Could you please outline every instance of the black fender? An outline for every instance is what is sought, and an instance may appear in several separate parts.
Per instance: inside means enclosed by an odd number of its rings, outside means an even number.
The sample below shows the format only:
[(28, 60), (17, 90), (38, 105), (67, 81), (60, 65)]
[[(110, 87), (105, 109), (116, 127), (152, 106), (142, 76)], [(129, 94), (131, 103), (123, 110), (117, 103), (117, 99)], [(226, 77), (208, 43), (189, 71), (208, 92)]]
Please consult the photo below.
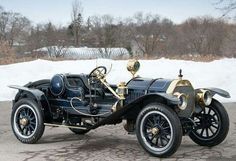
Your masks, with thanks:
[[(213, 87), (209, 88), (201, 88), (195, 89), (195, 93), (199, 92), (201, 90), (207, 90), (211, 92), (212, 96), (213, 98), (214, 96), (214, 95), (218, 94), (220, 96), (226, 98), (230, 98), (230, 94), (226, 91), (222, 89)], [(195, 112), (198, 113), (202, 111), (202, 107), (198, 104), (196, 104), (195, 108)]]
[(146, 103), (156, 102), (163, 103), (169, 105), (178, 105), (179, 103), (179, 99), (176, 97), (175, 96), (164, 93), (151, 93), (153, 94), (148, 94), (140, 97), (126, 105), (120, 109), (113, 113), (96, 124), (91, 127), (90, 128), (90, 129), (94, 129), (100, 126), (107, 124), (115, 124), (117, 120), (121, 119), (122, 118), (132, 117), (136, 117), (143, 107), (143, 104), (146, 100)]
[(148, 104), (153, 102), (165, 104), (165, 105), (173, 107), (174, 104), (174, 106), (178, 105), (180, 100), (176, 97), (172, 95), (165, 93), (151, 93), (144, 95), (138, 98), (133, 102), (129, 103), (127, 108), (128, 108), (126, 112), (124, 113), (122, 117), (126, 119), (135, 119), (136, 121), (136, 118), (143, 107), (144, 107)]
[(196, 92), (202, 89), (204, 90), (208, 90), (212, 93), (213, 97), (216, 93), (217, 94), (222, 97), (229, 98), (231, 97), (229, 93), (230, 92), (228, 92), (224, 90), (219, 88), (212, 87), (210, 88), (203, 88), (195, 89), (195, 93)]
[(40, 109), (42, 112), (44, 119), (44, 121), (50, 121), (52, 118), (51, 114), (51, 109), (47, 98), (43, 92), (38, 89), (29, 88), (22, 86), (14, 85), (10, 85), (9, 88), (18, 89), (19, 91), (14, 100), (13, 99), (13, 104), (17, 102), (19, 99), (24, 98), (29, 98), (34, 100), (39, 105)]
[(153, 101), (160, 102), (168, 104), (177, 105), (179, 104), (179, 99), (176, 97), (172, 95), (165, 93), (151, 93), (144, 95), (138, 98), (132, 102), (128, 104), (139, 103), (140, 103), (147, 100), (151, 102)]

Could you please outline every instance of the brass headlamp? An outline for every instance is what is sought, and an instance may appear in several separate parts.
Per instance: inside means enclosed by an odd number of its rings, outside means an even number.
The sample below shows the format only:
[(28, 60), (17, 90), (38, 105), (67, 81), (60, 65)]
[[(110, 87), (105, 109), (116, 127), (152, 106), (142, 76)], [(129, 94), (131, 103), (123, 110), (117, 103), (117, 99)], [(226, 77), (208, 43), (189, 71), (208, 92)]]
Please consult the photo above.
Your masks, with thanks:
[(198, 100), (196, 100), (200, 105), (209, 106), (211, 104), (213, 95), (211, 93), (209, 90), (204, 90), (202, 89), (198, 91), (196, 95), (196, 99)]
[(177, 92), (175, 92), (174, 95), (175, 96), (179, 99), (179, 104), (178, 105), (179, 109), (184, 110), (187, 108), (188, 102), (186, 94)]

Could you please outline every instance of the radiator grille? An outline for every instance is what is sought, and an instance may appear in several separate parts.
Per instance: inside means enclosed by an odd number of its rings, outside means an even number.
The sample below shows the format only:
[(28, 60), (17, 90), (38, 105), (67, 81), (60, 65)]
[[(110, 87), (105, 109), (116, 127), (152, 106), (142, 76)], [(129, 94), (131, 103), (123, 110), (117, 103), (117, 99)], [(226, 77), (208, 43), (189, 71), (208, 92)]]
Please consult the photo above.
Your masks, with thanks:
[(192, 114), (195, 108), (195, 94), (193, 89), (192, 86), (177, 86), (174, 91), (173, 93), (177, 92), (186, 94), (187, 95), (188, 103), (187, 108), (184, 110), (180, 110), (178, 113), (179, 116), (182, 117), (190, 117)]
[(129, 89), (128, 93), (128, 97), (127, 98), (128, 102), (130, 102), (144, 95), (145, 94), (145, 90), (139, 90)]

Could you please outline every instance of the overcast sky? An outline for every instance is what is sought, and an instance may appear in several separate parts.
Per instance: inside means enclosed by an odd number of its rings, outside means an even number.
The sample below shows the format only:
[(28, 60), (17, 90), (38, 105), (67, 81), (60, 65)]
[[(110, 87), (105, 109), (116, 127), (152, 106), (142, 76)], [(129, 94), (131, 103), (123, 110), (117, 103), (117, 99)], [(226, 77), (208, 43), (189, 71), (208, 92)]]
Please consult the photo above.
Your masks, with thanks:
[[(203, 16), (207, 15), (209, 16), (220, 17), (222, 13), (214, 8), (217, 7), (212, 4), (218, 0), (81, 0), (84, 9), (83, 13), (84, 17), (88, 17), (88, 16), (108, 14), (118, 17), (129, 17), (133, 16), (136, 12), (141, 11), (148, 13), (154, 13), (170, 19), (176, 23), (180, 23), (190, 17)], [(29, 18), (34, 24), (39, 23), (44, 23), (50, 21), (59, 25), (66, 25), (70, 22), (71, 16), (70, 17), (73, 0), (0, 0), (0, 5), (6, 9), (6, 10), (10, 10), (15, 12), (19, 12), (23, 15)]]

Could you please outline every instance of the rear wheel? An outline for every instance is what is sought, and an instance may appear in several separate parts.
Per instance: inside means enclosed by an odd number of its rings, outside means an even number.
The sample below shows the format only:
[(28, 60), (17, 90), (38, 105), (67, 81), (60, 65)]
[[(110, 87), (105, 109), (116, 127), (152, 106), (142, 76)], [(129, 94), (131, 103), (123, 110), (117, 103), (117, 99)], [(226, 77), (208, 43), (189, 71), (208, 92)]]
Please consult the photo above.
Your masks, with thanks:
[(33, 100), (29, 99), (20, 99), (13, 107), (13, 108), (11, 116), (11, 124), (13, 132), (17, 139), (23, 143), (27, 143), (29, 144), (37, 142), (41, 137), (43, 135), (44, 129), (45, 128), (43, 122), (42, 112), (39, 107), (37, 103)]
[(140, 112), (140, 113), (137, 118), (136, 123), (136, 132), (137, 138), (142, 147), (149, 153), (154, 156), (161, 157), (166, 157), (170, 156), (175, 153), (179, 146), (182, 140), (182, 130), (180, 121), (177, 115), (173, 110), (166, 106), (161, 104), (153, 103), (148, 105)]
[(209, 146), (209, 147), (217, 145), (224, 141), (228, 133), (229, 129), (229, 120), (228, 115), (223, 105), (216, 100), (213, 99), (212, 103), (208, 106), (204, 107), (204, 108), (201, 113), (192, 115), (195, 123), (196, 123), (196, 126), (194, 130), (189, 133), (190, 138), (196, 143), (202, 146)]

